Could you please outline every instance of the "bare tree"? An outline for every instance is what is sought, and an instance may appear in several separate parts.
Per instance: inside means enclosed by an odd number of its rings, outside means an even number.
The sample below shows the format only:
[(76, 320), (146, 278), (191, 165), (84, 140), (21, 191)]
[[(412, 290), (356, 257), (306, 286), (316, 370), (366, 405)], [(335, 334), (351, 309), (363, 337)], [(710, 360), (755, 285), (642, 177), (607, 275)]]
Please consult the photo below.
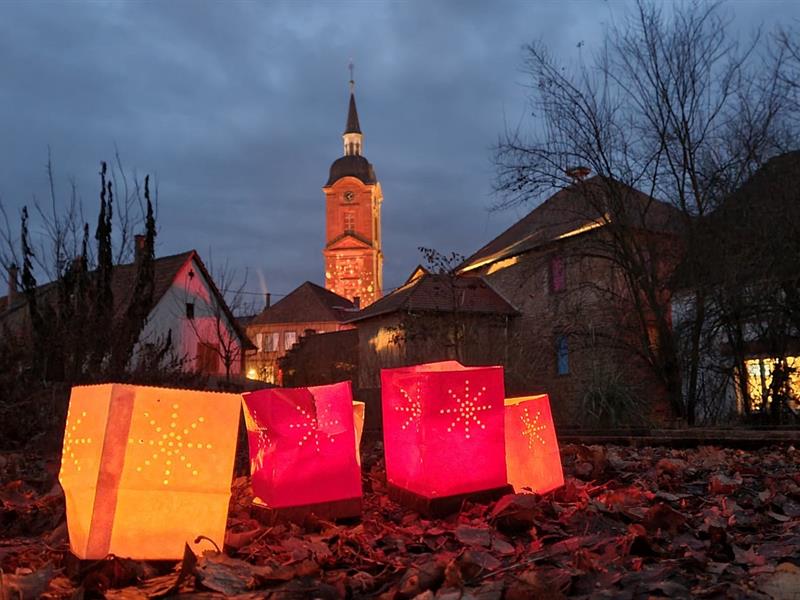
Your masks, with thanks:
[[(717, 4), (689, 4), (666, 7), (641, 0), (628, 20), (607, 30), (603, 46), (591, 62), (562, 67), (541, 44), (531, 44), (525, 50), (525, 69), (530, 78), (535, 125), (527, 135), (520, 130), (506, 132), (496, 149), (498, 209), (528, 202), (574, 182), (567, 170), (582, 165), (601, 177), (595, 181), (604, 188), (602, 196), (589, 198), (586, 205), (606, 227), (605, 246), (597, 251), (619, 269), (626, 285), (624, 306), (635, 329), (627, 339), (639, 339), (639, 350), (666, 387), (673, 410), (693, 424), (698, 396), (698, 373), (707, 299), (703, 286), (695, 286), (687, 378), (682, 381), (678, 343), (674, 336), (666, 284), (674, 276), (676, 262), (659, 259), (671, 244), (636, 232), (652, 230), (653, 204), (631, 202), (630, 186), (667, 202), (677, 209), (682, 254), (691, 259), (703, 252), (696, 219), (711, 212), (725, 195), (742, 183), (765, 159), (787, 145), (788, 87), (782, 77), (785, 56), (762, 53), (763, 39), (757, 35), (745, 46), (728, 35), (728, 22)], [(695, 262), (688, 259), (682, 266), (685, 280), (697, 282), (699, 275)]]

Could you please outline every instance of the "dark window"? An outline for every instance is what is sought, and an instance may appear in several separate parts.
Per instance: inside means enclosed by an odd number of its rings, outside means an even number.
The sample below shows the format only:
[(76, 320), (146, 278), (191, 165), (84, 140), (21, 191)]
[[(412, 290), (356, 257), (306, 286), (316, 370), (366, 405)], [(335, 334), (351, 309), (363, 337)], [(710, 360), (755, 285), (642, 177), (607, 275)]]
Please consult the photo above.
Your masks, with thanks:
[(189, 319), (194, 319), (195, 313), (195, 307), (194, 303), (191, 303), (187, 302), (186, 305), (186, 317)]
[(563, 257), (558, 255), (550, 256), (549, 266), (550, 284), (550, 290), (555, 293), (564, 291), (566, 286), (566, 275)]
[(219, 354), (217, 345), (200, 342), (199, 341), (197, 351), (197, 370), (201, 373), (212, 375), (218, 373), (218, 368)]
[(351, 212), (345, 212), (344, 215), (344, 228), (346, 232), (353, 232), (355, 229), (355, 214)]
[(569, 353), (567, 336), (562, 335), (556, 336), (556, 357), (557, 375), (564, 375), (569, 374)]

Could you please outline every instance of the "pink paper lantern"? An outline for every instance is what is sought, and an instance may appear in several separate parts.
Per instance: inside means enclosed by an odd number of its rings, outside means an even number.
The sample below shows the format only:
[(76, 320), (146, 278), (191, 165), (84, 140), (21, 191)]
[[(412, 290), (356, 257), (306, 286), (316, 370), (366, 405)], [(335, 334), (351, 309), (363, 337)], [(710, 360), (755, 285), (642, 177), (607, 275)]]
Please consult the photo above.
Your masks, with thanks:
[(540, 395), (505, 399), (505, 410), (506, 457), (508, 472), (508, 481), (518, 493), (530, 491), (542, 494), (564, 485), (562, 464), (548, 396)]
[(315, 387), (266, 389), (243, 395), (251, 459), (252, 486), (256, 502), (276, 509), (305, 506), (361, 498), (361, 474), (356, 455), (354, 411), (350, 381), (335, 384)]
[(382, 370), (382, 407), (387, 480), (393, 486), (430, 499), (495, 489), (506, 485), (503, 408), (504, 390), (502, 367), (465, 367), (454, 360), (402, 368)]

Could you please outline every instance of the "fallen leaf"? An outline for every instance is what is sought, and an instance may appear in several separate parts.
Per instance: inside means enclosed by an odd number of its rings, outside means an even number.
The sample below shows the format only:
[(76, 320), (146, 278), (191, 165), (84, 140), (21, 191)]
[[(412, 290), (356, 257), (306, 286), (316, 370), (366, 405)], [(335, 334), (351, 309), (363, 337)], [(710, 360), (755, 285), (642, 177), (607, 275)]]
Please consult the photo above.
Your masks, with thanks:
[(28, 573), (20, 572), (20, 570), (14, 574), (0, 574), (0, 600), (35, 600), (41, 597), (41, 596), (48, 587), (55, 574), (56, 569), (52, 563), (47, 563), (45, 566), (33, 572)]

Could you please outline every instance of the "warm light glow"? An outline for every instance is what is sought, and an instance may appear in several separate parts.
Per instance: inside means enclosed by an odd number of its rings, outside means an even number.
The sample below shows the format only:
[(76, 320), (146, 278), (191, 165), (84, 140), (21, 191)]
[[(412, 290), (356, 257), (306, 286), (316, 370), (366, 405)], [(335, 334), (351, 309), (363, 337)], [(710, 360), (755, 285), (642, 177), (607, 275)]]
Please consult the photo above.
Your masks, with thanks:
[[(759, 358), (746, 360), (745, 365), (748, 377), (748, 389), (752, 408), (757, 411), (763, 410), (765, 399), (771, 401), (774, 393), (773, 385), (784, 388), (779, 393), (785, 393), (790, 407), (796, 410), (800, 408), (797, 400), (800, 396), (800, 357), (785, 357), (785, 366), (779, 367), (779, 360), (772, 358)], [(786, 370), (780, 375), (784, 381), (775, 383), (776, 368), (779, 372)]]
[[(361, 497), (361, 477), (357, 447), (360, 442), (360, 431), (363, 427), (363, 403), (353, 403), (350, 381), (337, 384), (303, 388), (277, 388), (261, 390), (243, 395), (251, 459), (252, 486), (257, 502), (273, 508), (293, 507)], [(359, 413), (362, 421), (357, 427)]]
[(514, 265), (518, 263), (520, 259), (519, 255), (505, 259), (497, 261), (490, 266), (485, 275), (490, 275), (497, 272)]
[(356, 454), (356, 458), (359, 465), (361, 464), (360, 447), (363, 434), (365, 417), (365, 402), (353, 401), (353, 413), (356, 438), (355, 442)]
[(505, 426), (506, 460), (508, 472), (508, 481), (518, 493), (529, 491), (544, 493), (561, 486), (564, 482), (559, 450), (548, 395), (541, 395), (505, 399)]
[(249, 368), (247, 372), (247, 378), (251, 380), (258, 380), (258, 374), (256, 369), (254, 368)]
[(393, 485), (426, 497), (432, 498), (497, 488), (506, 484), (505, 460), (503, 446), (503, 367), (465, 367), (454, 360), (411, 367), (382, 370), (382, 405), (387, 479)]
[(239, 395), (114, 384), (73, 387), (67, 419), (59, 478), (66, 496), (67, 522), (72, 552), (81, 559), (100, 559), (109, 554), (139, 559), (179, 559), (183, 554), (184, 544), (203, 534), (221, 545), (224, 538), (236, 441), (240, 399)]

